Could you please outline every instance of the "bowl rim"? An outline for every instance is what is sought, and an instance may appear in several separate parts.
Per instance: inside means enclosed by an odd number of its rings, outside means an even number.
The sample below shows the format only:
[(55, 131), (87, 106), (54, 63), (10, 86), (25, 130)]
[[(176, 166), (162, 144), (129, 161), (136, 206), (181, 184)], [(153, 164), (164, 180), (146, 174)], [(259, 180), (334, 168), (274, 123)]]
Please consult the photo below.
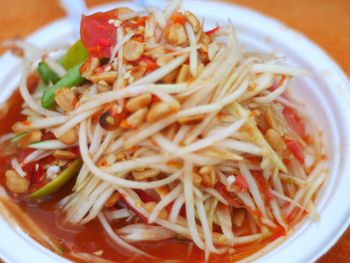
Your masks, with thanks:
[[(249, 17), (255, 21), (257, 31), (263, 25), (271, 29), (273, 32), (283, 34), (285, 41), (293, 41), (293, 45), (297, 48), (303, 47), (315, 57), (321, 60), (333, 74), (332, 79), (336, 79), (342, 86), (342, 94), (333, 94), (336, 100), (340, 102), (338, 111), (342, 121), (350, 120), (350, 111), (346, 106), (347, 101), (350, 101), (350, 83), (346, 75), (333, 59), (329, 57), (325, 51), (301, 33), (287, 27), (275, 19), (243, 6), (221, 2), (214, 2), (195, 0), (185, 1), (185, 7), (193, 10), (197, 9), (205, 13), (220, 8), (223, 13), (238, 13), (243, 17)], [(14, 229), (0, 216), (0, 232), (11, 235), (10, 241), (0, 241), (0, 257), (10, 262), (23, 262), (27, 261), (29, 256), (37, 259), (41, 259), (52, 262), (68, 262), (68, 261), (48, 250), (41, 245), (37, 243), (27, 235), (18, 229)], [(66, 17), (55, 21), (43, 27), (28, 37), (29, 41), (45, 46), (47, 42), (53, 39), (64, 38), (71, 34), (74, 30)], [(308, 258), (301, 258), (297, 256), (293, 262), (313, 262), (327, 251), (334, 244), (347, 228), (350, 223), (350, 206), (342, 211), (342, 215), (336, 218), (337, 224), (336, 230), (331, 236), (327, 235), (321, 247), (313, 251), (312, 255), (308, 255)], [(4, 75), (0, 77), (0, 84), (6, 80), (3, 76), (13, 75), (19, 60), (13, 58), (9, 53), (5, 53), (0, 59), (0, 67), (5, 69)], [(277, 249), (285, 247), (286, 241), (273, 251), (261, 257), (258, 261), (280, 262), (276, 258), (283, 259), (283, 253)], [(92, 10), (101, 9), (107, 9), (113, 7), (125, 5), (135, 7), (135, 5), (129, 2), (119, 2), (114, 4), (108, 4), (92, 8)], [(349, 146), (350, 142), (349, 136), (343, 134), (346, 139), (343, 151), (350, 157), (350, 150)], [(347, 160), (343, 160), (343, 173), (350, 170), (350, 165)], [(0, 99), (6, 98), (13, 89), (9, 89), (0, 93)], [(17, 78), (13, 78), (8, 86), (16, 87)], [(344, 186), (341, 198), (350, 197), (350, 193), (344, 191)], [(349, 130), (350, 126), (346, 122), (342, 124), (343, 130)], [(18, 246), (22, 246), (25, 250), (21, 253), (16, 252)], [(342, 184), (350, 183), (350, 177), (348, 180), (343, 176)], [(298, 231), (310, 225), (310, 221), (302, 225)], [(53, 37), (51, 32), (55, 32), (55, 37)], [(315, 244), (308, 244), (314, 247)], [(316, 243), (321, 241), (314, 240)]]

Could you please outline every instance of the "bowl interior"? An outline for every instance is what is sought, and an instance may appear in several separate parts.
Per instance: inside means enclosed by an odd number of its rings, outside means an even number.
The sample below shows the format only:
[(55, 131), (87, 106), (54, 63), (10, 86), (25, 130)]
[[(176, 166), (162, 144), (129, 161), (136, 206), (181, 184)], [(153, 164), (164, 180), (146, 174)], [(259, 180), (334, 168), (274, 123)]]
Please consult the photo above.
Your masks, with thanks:
[[(238, 39), (248, 50), (261, 51), (288, 58), (286, 64), (307, 69), (313, 72), (314, 76), (310, 78), (296, 78), (291, 85), (291, 95), (302, 103), (305, 111), (309, 113), (323, 132), (329, 164), (329, 177), (317, 201), (317, 209), (321, 216), (320, 222), (312, 223), (307, 220), (281, 245), (271, 252), (262, 257), (259, 261), (281, 262), (290, 255), (294, 255), (291, 262), (311, 262), (324, 253), (337, 239), (349, 224), (350, 207), (346, 202), (350, 197), (350, 193), (345, 186), (350, 184), (350, 178), (346, 176), (349, 171), (350, 152), (349, 147), (349, 136), (347, 132), (350, 128), (348, 122), (350, 114), (347, 105), (350, 100), (350, 85), (344, 74), (334, 62), (321, 50), (301, 35), (277, 22), (253, 11), (237, 6), (210, 2), (196, 1), (185, 1), (185, 8), (191, 10), (199, 16), (205, 17), (205, 21), (208, 29), (214, 27), (216, 22), (222, 25), (227, 24), (227, 18), (231, 19), (238, 33)], [(48, 251), (22, 233), (13, 229), (0, 216), (0, 228), (11, 236), (17, 247), (22, 247), (29, 252), (24, 255), (20, 255), (9, 242), (0, 241), (0, 255), (12, 262), (26, 262), (33, 256), (48, 260), (62, 262), (62, 258)], [(59, 42), (72, 42), (76, 39), (75, 32), (67, 20), (61, 20), (42, 29), (30, 37), (30, 41), (42, 47)], [(2, 89), (0, 93), (0, 102), (6, 100), (18, 83), (19, 78), (18, 71), (19, 61), (6, 53), (0, 60), (0, 66), (4, 71), (0, 78)], [(125, 6), (124, 2), (112, 6)], [(111, 5), (102, 7), (107, 10)], [(135, 7), (128, 2), (128, 6)]]

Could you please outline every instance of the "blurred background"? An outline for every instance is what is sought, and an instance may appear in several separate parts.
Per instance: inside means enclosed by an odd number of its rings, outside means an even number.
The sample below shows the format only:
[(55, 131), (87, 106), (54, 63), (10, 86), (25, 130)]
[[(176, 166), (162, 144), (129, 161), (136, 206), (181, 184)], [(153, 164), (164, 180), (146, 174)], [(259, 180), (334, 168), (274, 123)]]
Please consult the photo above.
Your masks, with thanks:
[[(230, 2), (251, 8), (270, 16), (278, 19), (288, 26), (293, 28), (302, 33), (322, 47), (343, 69), (350, 77), (350, 0), (262, 0), (258, 1), (254, 0), (226, 0), (226, 2)], [(59, 0), (0, 0), (0, 23), (1, 27), (0, 34), (0, 42), (6, 39), (17, 37), (24, 37), (30, 34), (42, 26), (62, 17), (65, 15), (59, 4)], [(346, 233), (330, 251), (321, 259), (317, 262), (324, 263), (343, 263), (350, 262), (350, 229)], [(110, 0), (85, 0), (89, 7), (100, 4), (115, 2)], [(0, 54), (5, 51), (1, 46), (0, 48)]]

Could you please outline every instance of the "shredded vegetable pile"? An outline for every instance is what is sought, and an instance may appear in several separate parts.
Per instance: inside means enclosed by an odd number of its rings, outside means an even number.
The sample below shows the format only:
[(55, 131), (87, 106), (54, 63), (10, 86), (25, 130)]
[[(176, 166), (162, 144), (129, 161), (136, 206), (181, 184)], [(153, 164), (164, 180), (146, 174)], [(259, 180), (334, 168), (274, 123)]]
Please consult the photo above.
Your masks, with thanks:
[[(67, 186), (67, 182), (74, 178), (75, 182), (73, 189), (59, 204), (67, 222), (74, 224), (85, 224), (97, 217), (109, 237), (127, 252), (149, 258), (155, 258), (137, 245), (141, 242), (155, 242), (167, 239), (185, 239), (204, 251), (206, 261), (213, 254), (235, 253), (235, 246), (268, 240), (273, 241), (284, 237), (307, 215), (314, 219), (318, 218), (314, 202), (318, 190), (327, 177), (326, 163), (320, 135), (310, 119), (298, 104), (289, 98), (287, 90), (292, 77), (311, 75), (306, 71), (277, 64), (282, 59), (264, 54), (245, 52), (237, 41), (235, 30), (231, 22), (205, 31), (204, 25), (192, 12), (180, 10), (181, 1), (171, 1), (164, 11), (151, 7), (141, 11), (120, 8), (83, 17), (81, 25), (81, 39), (71, 46), (58, 46), (42, 49), (18, 40), (13, 43), (23, 52), (23, 73), (19, 89), (24, 100), (22, 113), (26, 120), (13, 124), (13, 133), (1, 137), (2, 144), (10, 143), (23, 152), (11, 159), (11, 167), (6, 173), (6, 188), (14, 194), (42, 202)], [(28, 89), (27, 78), (34, 73), (39, 82), (34, 90)]]

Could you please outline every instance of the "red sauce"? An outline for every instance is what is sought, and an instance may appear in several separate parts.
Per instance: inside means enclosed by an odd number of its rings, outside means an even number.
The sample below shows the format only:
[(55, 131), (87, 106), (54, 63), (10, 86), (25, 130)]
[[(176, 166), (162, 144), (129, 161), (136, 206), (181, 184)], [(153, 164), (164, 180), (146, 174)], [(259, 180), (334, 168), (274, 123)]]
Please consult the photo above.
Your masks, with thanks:
[[(150, 262), (150, 260), (145, 260), (135, 257), (126, 256), (122, 249), (114, 244), (105, 233), (98, 219), (93, 220), (89, 223), (83, 226), (73, 226), (65, 224), (61, 221), (63, 216), (57, 206), (57, 202), (70, 192), (74, 182), (69, 185), (63, 190), (48, 200), (39, 202), (21, 200), (12, 196), (14, 200), (19, 206), (50, 238), (62, 248), (62, 256), (73, 260), (77, 263), (77, 258), (72, 257), (71, 251), (77, 252), (92, 253), (99, 250), (103, 250), (103, 258), (119, 262)], [(147, 243), (142, 243), (137, 246), (143, 250), (157, 257), (164, 259), (175, 259), (192, 263), (204, 261), (204, 253), (195, 246), (189, 246), (190, 242), (183, 240), (166, 240), (166, 241)], [(18, 91), (16, 91), (8, 102), (8, 114), (0, 118), (1, 123), (0, 132), (2, 134), (9, 132), (12, 124), (19, 120), (23, 120), (23, 116), (20, 115), (21, 106), (23, 102)], [(235, 248), (235, 254), (221, 256), (211, 255), (211, 262), (232, 262), (243, 258), (254, 253), (272, 241), (272, 238), (251, 244), (243, 245)], [(4, 179), (4, 173), (9, 166), (9, 160), (0, 157), (1, 164), (0, 169), (0, 183), (6, 187)], [(239, 230), (242, 233), (249, 234), (249, 227), (246, 222)], [(26, 231), (25, 225), (23, 230)]]

